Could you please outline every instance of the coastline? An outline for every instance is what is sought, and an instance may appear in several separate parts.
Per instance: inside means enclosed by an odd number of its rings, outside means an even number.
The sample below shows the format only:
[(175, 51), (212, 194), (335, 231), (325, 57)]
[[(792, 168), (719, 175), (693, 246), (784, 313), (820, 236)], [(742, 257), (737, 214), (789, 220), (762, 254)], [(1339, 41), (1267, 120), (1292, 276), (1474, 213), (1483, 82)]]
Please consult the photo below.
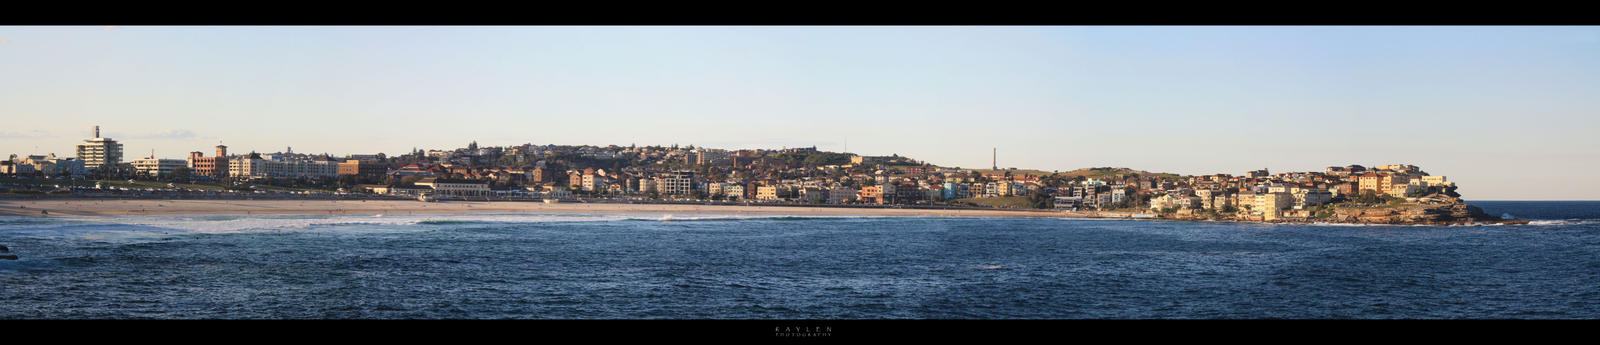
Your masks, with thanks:
[(1493, 220), (1463, 219), (1446, 222), (1423, 222), (1305, 221), (1269, 221), (1183, 217), (1160, 217), (1136, 218), (1129, 212), (982, 209), (933, 209), (854, 207), (823, 207), (796, 205), (727, 205), (628, 203), (555, 203), (512, 201), (470, 201), (424, 202), (404, 200), (162, 200), (140, 199), (58, 199), (10, 200), (0, 199), (0, 216), (90, 216), (238, 214), (247, 215), (331, 215), (364, 214), (404, 215), (417, 214), (528, 213), (665, 214), (761, 215), (983, 217), (1106, 219), (1284, 224), (1447, 225), (1527, 224), (1527, 220)]
[(547, 204), (539, 202), (505, 201), (468, 201), (426, 202), (399, 200), (146, 200), (110, 199), (45, 199), (41, 200), (0, 200), (0, 216), (116, 216), (129, 215), (280, 214), (383, 214), (394, 215), (417, 214), (522, 213), (643, 213), (815, 215), (974, 217), (1068, 217), (1067, 213), (1043, 210), (925, 209), (736, 205), (635, 204), (619, 203), (565, 203)]

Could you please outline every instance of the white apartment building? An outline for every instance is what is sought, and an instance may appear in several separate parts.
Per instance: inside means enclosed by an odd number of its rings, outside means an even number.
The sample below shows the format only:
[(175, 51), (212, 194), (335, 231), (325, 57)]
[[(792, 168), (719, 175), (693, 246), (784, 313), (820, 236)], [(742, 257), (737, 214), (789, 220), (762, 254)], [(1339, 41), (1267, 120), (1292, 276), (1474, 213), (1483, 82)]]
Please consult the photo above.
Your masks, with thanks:
[(685, 195), (692, 195), (694, 192), (694, 171), (674, 171), (661, 178), (660, 194)]
[(112, 169), (121, 162), (123, 155), (123, 145), (112, 139), (100, 137), (99, 127), (94, 125), (93, 132), (94, 138), (86, 139), (81, 143), (77, 145), (77, 156), (86, 169)]
[(252, 179), (272, 177), (276, 178), (313, 177), (338, 177), (338, 162), (306, 159), (296, 159), (274, 160), (263, 159), (260, 155), (252, 153), (239, 159), (229, 160), (229, 176)]
[(132, 161), (135, 170), (140, 174), (148, 176), (169, 176), (176, 168), (183, 167), (187, 167), (187, 160), (181, 159), (162, 159), (150, 157), (152, 158), (143, 158)]

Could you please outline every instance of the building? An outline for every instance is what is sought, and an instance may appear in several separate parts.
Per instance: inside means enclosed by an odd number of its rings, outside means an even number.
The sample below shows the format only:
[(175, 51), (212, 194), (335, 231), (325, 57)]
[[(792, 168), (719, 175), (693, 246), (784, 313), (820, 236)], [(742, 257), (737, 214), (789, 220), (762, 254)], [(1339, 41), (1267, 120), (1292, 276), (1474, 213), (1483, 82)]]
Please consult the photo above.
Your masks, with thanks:
[(191, 152), (187, 164), (193, 176), (204, 176), (216, 179), (227, 178), (230, 169), (229, 160), (227, 156), (227, 147), (223, 145), (217, 145), (214, 157), (204, 157), (202, 152)]
[(745, 187), (736, 183), (726, 183), (722, 185), (722, 190), (726, 199), (729, 200), (740, 200), (744, 199), (745, 193)]
[(663, 176), (661, 181), (661, 185), (657, 186), (660, 190), (660, 194), (679, 195), (693, 195), (694, 191), (695, 173), (692, 171), (675, 171)]
[(1254, 195), (1254, 199), (1251, 207), (1252, 213), (1258, 213), (1263, 216), (1265, 220), (1273, 220), (1279, 217), (1279, 211), (1293, 206), (1295, 199), (1291, 194), (1285, 193), (1259, 193)]
[(583, 184), (583, 172), (575, 170), (571, 170), (567, 172), (568, 180), (568, 185), (569, 189), (581, 189)]
[(884, 203), (883, 197), (884, 193), (883, 186), (874, 185), (876, 186), (868, 186), (861, 188), (858, 192), (857, 199), (863, 202), (882, 204)]
[(387, 167), (375, 161), (371, 160), (362, 160), (350, 159), (338, 164), (337, 169), (337, 174), (341, 176), (381, 176), (387, 173)]
[(83, 162), (85, 169), (94, 170), (112, 170), (121, 162), (123, 155), (123, 145), (112, 139), (100, 137), (99, 126), (93, 126), (93, 132), (94, 138), (86, 139), (81, 143), (77, 145), (77, 158)]
[(1082, 202), (1082, 198), (1078, 197), (1064, 196), (1054, 196), (1053, 209), (1060, 211), (1077, 211), (1081, 206)]
[(1294, 205), (1295, 208), (1301, 208), (1329, 203), (1333, 198), (1332, 192), (1328, 190), (1316, 189), (1302, 189), (1293, 194), (1295, 200)]
[(765, 201), (774, 201), (783, 200), (795, 197), (797, 193), (794, 187), (790, 185), (779, 185), (758, 186), (756, 190), (756, 200)]
[(1413, 181), (1414, 183), (1418, 183), (1425, 187), (1440, 186), (1453, 186), (1453, 182), (1448, 182), (1445, 176), (1423, 176), (1418, 179)]
[(798, 189), (797, 197), (801, 202), (810, 203), (822, 203), (826, 201), (829, 195), (827, 190), (815, 187), (807, 187)]
[(170, 176), (176, 168), (183, 168), (187, 166), (187, 161), (180, 159), (163, 159), (152, 157), (137, 159), (132, 162), (134, 168), (139, 174), (152, 177), (161, 176)]
[(659, 189), (655, 179), (649, 178), (640, 178), (637, 183), (638, 187), (638, 191), (642, 193), (650, 193), (655, 192), (659, 193)]
[(852, 188), (846, 187), (836, 187), (828, 190), (827, 202), (833, 204), (841, 204), (857, 199), (858, 191)]
[(81, 160), (74, 158), (60, 158), (52, 153), (47, 155), (29, 155), (19, 159), (13, 155), (11, 159), (6, 161), (11, 166), (3, 173), (12, 174), (30, 175), (35, 174), (49, 176), (71, 175), (75, 176), (84, 175), (85, 169)]
[(286, 156), (274, 156), (278, 160), (270, 159), (264, 159), (260, 154), (252, 153), (235, 160), (229, 160), (230, 167), (228, 175), (238, 178), (253, 179), (265, 178), (334, 177), (338, 175), (338, 162), (301, 158), (290, 158)]
[(727, 150), (697, 148), (693, 156), (695, 159), (692, 163), (699, 165), (712, 165), (726, 162), (730, 155)]
[(385, 195), (392, 195), (412, 197), (416, 197), (422, 195), (431, 193), (434, 189), (424, 186), (376, 186), (368, 188), (371, 191), (376, 194)]
[(603, 175), (599, 175), (591, 171), (582, 175), (581, 180), (581, 187), (583, 191), (606, 191), (606, 186)]
[(550, 177), (548, 174), (547, 170), (541, 167), (536, 167), (530, 172), (528, 177), (530, 183), (538, 184), (548, 181)]
[(17, 163), (11, 160), (4, 161), (0, 161), (0, 174), (13, 175), (29, 175), (34, 174), (35, 171), (32, 165)]
[(448, 179), (426, 178), (416, 182), (416, 185), (431, 187), (436, 195), (449, 196), (488, 196), (490, 192), (487, 182), (475, 180), (461, 179)]

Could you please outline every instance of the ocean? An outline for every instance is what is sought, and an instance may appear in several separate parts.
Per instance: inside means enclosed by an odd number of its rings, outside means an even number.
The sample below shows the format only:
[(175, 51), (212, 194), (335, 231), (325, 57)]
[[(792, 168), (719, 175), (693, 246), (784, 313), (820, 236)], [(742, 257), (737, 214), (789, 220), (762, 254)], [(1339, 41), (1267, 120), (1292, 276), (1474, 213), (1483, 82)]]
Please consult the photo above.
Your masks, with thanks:
[(639, 214), (493, 214), (389, 216), (367, 215), (256, 215), (64, 217), (0, 217), (0, 243), (21, 259), (0, 262), (0, 319), (768, 319), (949, 319), (1356, 318), (1497, 319), (1600, 318), (1600, 202), (1480, 202), (1470, 202), (1493, 214), (1535, 220), (1520, 226), (1367, 226), (1026, 218), (800, 217)]

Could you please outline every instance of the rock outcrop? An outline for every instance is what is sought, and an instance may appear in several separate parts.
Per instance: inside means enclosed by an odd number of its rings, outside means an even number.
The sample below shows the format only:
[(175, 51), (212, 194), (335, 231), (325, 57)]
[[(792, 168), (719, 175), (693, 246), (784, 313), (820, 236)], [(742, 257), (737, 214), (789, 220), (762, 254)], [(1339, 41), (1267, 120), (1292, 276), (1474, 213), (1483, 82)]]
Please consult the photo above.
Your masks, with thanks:
[(1472, 206), (1458, 200), (1454, 202), (1435, 204), (1419, 204), (1389, 205), (1373, 207), (1335, 207), (1334, 214), (1325, 221), (1340, 223), (1414, 225), (1460, 225), (1483, 224), (1526, 224), (1527, 220), (1507, 220), (1489, 215), (1476, 206)]

